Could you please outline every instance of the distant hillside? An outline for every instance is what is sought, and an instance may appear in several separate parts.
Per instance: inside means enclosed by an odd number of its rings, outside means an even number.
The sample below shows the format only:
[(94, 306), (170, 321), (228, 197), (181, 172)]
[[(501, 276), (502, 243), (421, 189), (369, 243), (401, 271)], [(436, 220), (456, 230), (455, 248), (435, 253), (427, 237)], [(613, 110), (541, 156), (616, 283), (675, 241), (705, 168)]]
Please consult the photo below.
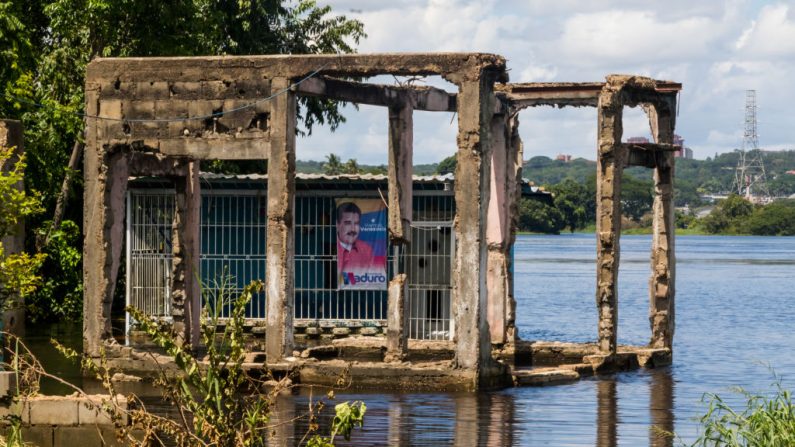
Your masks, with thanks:
[[(705, 160), (683, 159), (676, 159), (676, 193), (678, 205), (697, 204), (699, 194), (712, 193), (725, 193), (731, 190), (734, 179), (734, 173), (739, 157), (739, 152), (735, 151), (710, 157)], [(597, 162), (580, 158), (567, 162), (552, 159), (545, 156), (536, 156), (524, 162), (523, 176), (538, 185), (554, 185), (568, 179), (584, 184), (594, 182)], [(786, 172), (795, 170), (795, 149), (785, 151), (767, 151), (763, 153), (768, 182), (771, 194), (778, 196), (795, 194), (795, 175)], [(325, 162), (317, 161), (297, 161), (296, 166), (298, 172), (311, 173), (322, 173)], [(652, 170), (638, 167), (626, 169), (627, 174), (639, 180), (652, 180)], [(438, 172), (439, 163), (414, 165), (414, 173), (418, 175), (432, 175)], [(386, 172), (386, 165), (358, 165), (361, 172)], [(448, 160), (454, 167), (454, 157)], [(450, 165), (446, 163), (446, 168), (450, 170)]]
[[(687, 203), (702, 193), (725, 193), (731, 190), (740, 153), (736, 151), (709, 157), (705, 160), (683, 159), (676, 159), (675, 182), (679, 199)], [(536, 156), (525, 162), (523, 172), (524, 176), (541, 185), (554, 185), (568, 178), (581, 183), (588, 183), (595, 176), (596, 162), (580, 158), (567, 162), (551, 159), (545, 156)], [(764, 151), (763, 156), (770, 193), (778, 196), (795, 194), (795, 175), (786, 172), (795, 170), (795, 149), (786, 151)], [(652, 170), (638, 167), (633, 167), (624, 171), (636, 179), (647, 180), (652, 179)]]

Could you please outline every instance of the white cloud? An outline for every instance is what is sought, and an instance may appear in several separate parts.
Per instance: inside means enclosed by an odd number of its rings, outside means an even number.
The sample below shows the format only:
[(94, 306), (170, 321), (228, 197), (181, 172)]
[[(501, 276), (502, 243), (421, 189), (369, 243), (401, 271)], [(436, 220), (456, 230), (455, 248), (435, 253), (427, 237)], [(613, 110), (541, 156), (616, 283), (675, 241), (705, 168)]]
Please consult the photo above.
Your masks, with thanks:
[[(335, 0), (330, 3), (335, 11), (363, 20), (369, 37), (360, 45), (359, 52), (432, 51), (487, 51), (507, 57), (511, 82), (566, 81), (601, 81), (608, 73), (634, 73), (683, 83), (677, 129), (699, 157), (735, 149), (740, 140), (734, 137), (742, 132), (745, 89), (758, 90), (760, 142), (765, 147), (795, 146), (795, 127), (791, 123), (790, 105), (795, 103), (792, 75), (795, 71), (795, 8), (784, 2), (772, 3), (756, 0), (733, 0), (700, 2), (689, 0), (597, 0), (586, 2), (579, 0), (496, 0), (476, 1), (454, 0), (395, 0), (391, 2), (373, 2), (369, 0)], [(563, 110), (541, 109), (521, 114), (521, 133), (526, 145), (526, 156), (566, 153), (594, 159), (596, 116), (594, 109)], [(386, 113), (369, 113), (347, 111), (349, 122), (335, 134), (313, 139), (304, 152), (323, 156), (332, 150), (346, 159), (356, 155), (363, 164), (371, 159), (386, 160)], [(415, 160), (419, 163), (439, 160), (455, 151), (455, 124), (449, 125), (450, 114), (417, 113), (415, 120)], [(625, 135), (647, 132), (645, 118), (627, 113)]]
[(743, 56), (750, 59), (784, 57), (795, 57), (795, 21), (792, 16), (793, 12), (788, 4), (780, 3), (779, 4), (764, 6), (760, 12), (758, 20), (752, 23), (750, 27), (746, 29), (738, 40), (736, 46)]

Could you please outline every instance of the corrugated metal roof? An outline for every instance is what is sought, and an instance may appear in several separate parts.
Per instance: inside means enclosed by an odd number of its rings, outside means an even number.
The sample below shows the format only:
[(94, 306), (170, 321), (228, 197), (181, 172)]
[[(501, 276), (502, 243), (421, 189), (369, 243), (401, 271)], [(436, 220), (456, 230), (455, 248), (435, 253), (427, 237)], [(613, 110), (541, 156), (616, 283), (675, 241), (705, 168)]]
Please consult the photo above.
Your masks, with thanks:
[[(349, 182), (354, 181), (365, 182), (388, 182), (388, 176), (383, 174), (349, 174), (329, 175), (317, 173), (296, 173), (296, 180), (310, 182), (329, 182), (342, 181)], [(199, 177), (205, 182), (220, 181), (231, 184), (235, 183), (242, 184), (249, 182), (263, 182), (267, 180), (267, 174), (225, 174), (202, 172)], [(454, 174), (444, 174), (446, 175), (413, 176), (413, 182), (429, 185), (449, 183), (454, 182)], [(550, 193), (535, 185), (529, 180), (523, 177), (522, 182), (523, 194), (529, 194), (550, 195)], [(157, 178), (142, 177), (135, 183), (148, 183), (153, 184), (158, 182)]]
[[(379, 181), (384, 182), (388, 181), (388, 176), (383, 174), (345, 174), (331, 175), (316, 173), (296, 173), (296, 179), (301, 180), (316, 180), (329, 181), (342, 180)], [(199, 174), (202, 179), (213, 180), (217, 179), (234, 180), (267, 180), (267, 174), (221, 174), (215, 173), (203, 172)], [(442, 183), (454, 181), (453, 173), (443, 175), (421, 176), (414, 175), (412, 180), (416, 182), (433, 183)]]

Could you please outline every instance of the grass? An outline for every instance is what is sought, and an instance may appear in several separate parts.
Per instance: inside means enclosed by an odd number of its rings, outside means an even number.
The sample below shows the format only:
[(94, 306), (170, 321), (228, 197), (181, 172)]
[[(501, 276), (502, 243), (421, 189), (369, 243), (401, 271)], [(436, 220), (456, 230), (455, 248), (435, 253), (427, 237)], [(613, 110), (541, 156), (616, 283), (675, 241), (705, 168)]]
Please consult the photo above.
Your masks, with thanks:
[(793, 404), (791, 392), (783, 388), (778, 377), (775, 383), (775, 393), (771, 396), (767, 396), (750, 393), (742, 389), (735, 390), (745, 398), (745, 408), (733, 408), (722, 398), (715, 394), (705, 394), (704, 399), (708, 404), (707, 413), (699, 419), (703, 430), (693, 446), (767, 446), (774, 447), (795, 446), (795, 404)]

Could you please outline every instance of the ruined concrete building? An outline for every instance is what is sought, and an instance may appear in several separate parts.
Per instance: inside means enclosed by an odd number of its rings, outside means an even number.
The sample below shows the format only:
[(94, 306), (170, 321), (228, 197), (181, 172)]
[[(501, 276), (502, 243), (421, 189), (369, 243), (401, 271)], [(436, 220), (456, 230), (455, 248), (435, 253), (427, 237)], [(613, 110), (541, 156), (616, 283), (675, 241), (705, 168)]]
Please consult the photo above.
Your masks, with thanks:
[[(268, 175), (245, 179), (249, 188), (258, 183), (264, 203), (260, 231), (263, 237), (264, 310), (260, 315), (267, 367), (296, 370), (302, 381), (323, 382), (339, 366), (336, 362), (304, 362), (318, 352), (308, 348), (296, 359), (297, 335), (307, 335), (305, 315), (297, 312), (296, 245), (301, 243), (297, 228), (306, 223), (296, 209), (296, 197), (308, 196), (305, 179), (296, 175), (296, 101), (301, 95), (386, 107), (389, 113), (388, 176), (381, 179), (387, 207), (388, 246), (393, 254), (412, 253), (413, 225), (422, 221), (414, 198), (451, 189), (445, 209), (450, 212), (449, 278), (448, 329), (440, 339), (421, 340), (410, 331), (412, 269), (389, 268), (384, 337), (374, 342), (354, 338), (336, 345), (336, 354), (355, 348), (373, 347), (374, 361), (351, 368), (354, 383), (371, 384), (392, 380), (395, 385), (468, 388), (564, 380), (592, 371), (670, 362), (674, 325), (673, 135), (678, 84), (635, 76), (611, 75), (600, 83), (509, 83), (504, 58), (487, 53), (451, 54), (399, 54), (97, 59), (89, 65), (86, 78), (85, 218), (84, 273), (84, 350), (95, 357), (103, 345), (113, 346), (110, 309), (124, 259), (125, 231), (133, 221), (134, 205), (128, 211), (128, 191), (147, 181), (164, 181), (173, 207), (164, 228), (170, 230), (169, 270), (167, 316), (183, 342), (198, 345), (200, 293), (202, 190), (209, 180), (198, 172), (200, 160), (268, 160)], [(523, 150), (518, 131), (518, 111), (532, 106), (590, 106), (598, 109), (597, 264), (598, 343), (582, 345), (517, 341), (511, 251), (514, 240), (517, 202), (521, 192)], [(629, 165), (655, 169), (654, 226), (650, 288), (651, 341), (648, 347), (617, 346), (617, 300), (622, 170)], [(454, 181), (436, 179), (419, 188), (412, 178), (413, 111), (456, 112), (458, 121), (457, 164)], [(655, 143), (622, 144), (622, 110), (641, 105), (648, 115)], [(440, 76), (458, 87), (455, 93), (432, 87), (378, 85), (347, 80), (386, 74), (401, 76)], [(425, 364), (413, 352), (417, 346), (441, 353), (452, 351), (452, 363)], [(544, 364), (545, 359), (556, 368), (522, 371), (515, 363)], [(321, 326), (330, 322), (312, 313)]]

